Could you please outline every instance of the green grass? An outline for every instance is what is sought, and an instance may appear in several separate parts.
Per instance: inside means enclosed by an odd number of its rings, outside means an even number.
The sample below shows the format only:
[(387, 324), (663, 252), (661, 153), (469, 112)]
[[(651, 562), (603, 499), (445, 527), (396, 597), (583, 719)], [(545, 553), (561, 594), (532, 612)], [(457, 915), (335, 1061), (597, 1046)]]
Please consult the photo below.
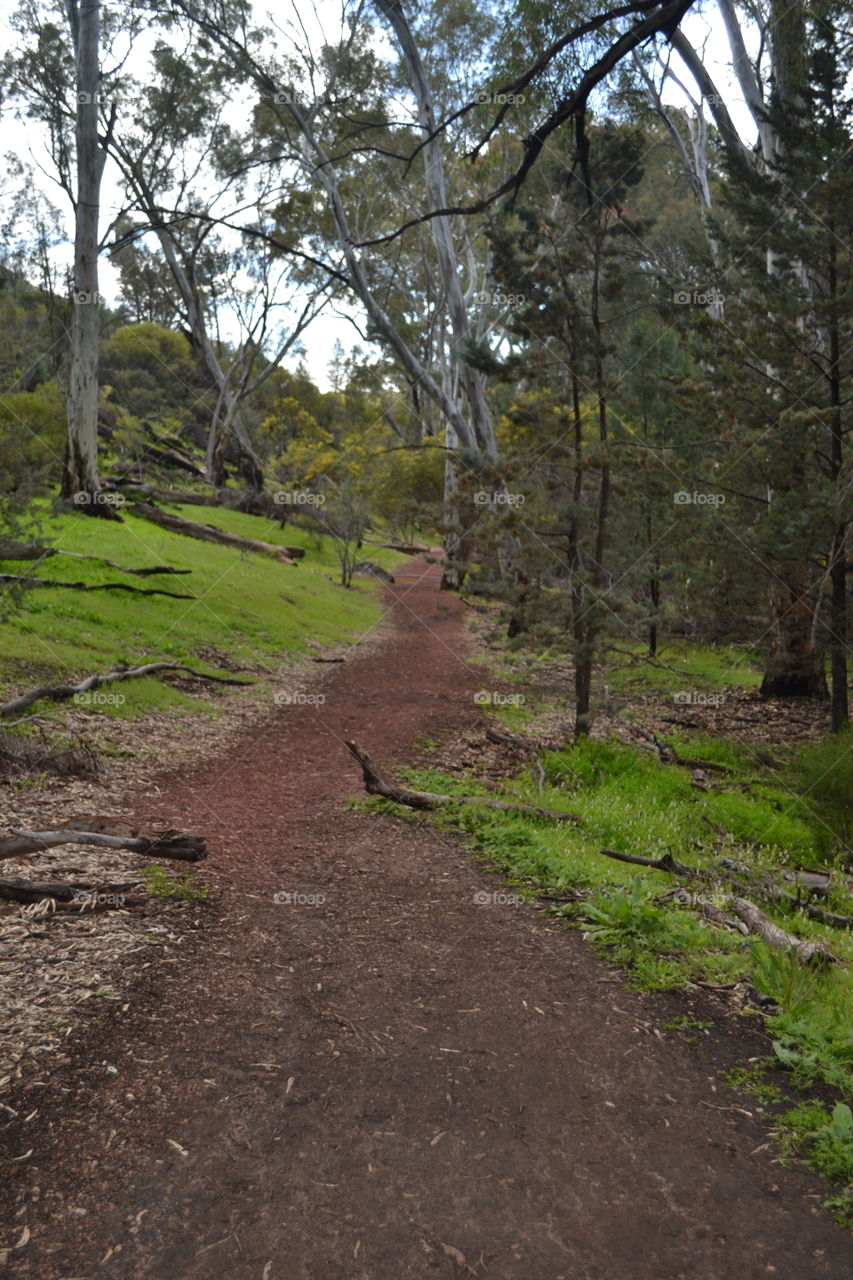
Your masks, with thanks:
[[(43, 533), (56, 548), (105, 558), (130, 567), (163, 564), (192, 571), (189, 575), (136, 578), (95, 562), (54, 556), (38, 565), (4, 562), (1, 570), (90, 583), (117, 582), (193, 594), (194, 600), (132, 595), (123, 591), (83, 592), (57, 588), (42, 588), (26, 594), (20, 611), (0, 624), (0, 686), (5, 692), (113, 668), (116, 664), (166, 660), (215, 671), (222, 656), (253, 673), (273, 669), (283, 656), (319, 646), (346, 645), (375, 625), (381, 615), (377, 587), (371, 580), (359, 578), (349, 591), (336, 583), (337, 560), (332, 539), (240, 512), (187, 506), (179, 509), (184, 516), (272, 543), (305, 546), (306, 556), (293, 568), (268, 557), (221, 547), (169, 532), (125, 512), (123, 525), (70, 514), (51, 519)], [(127, 701), (117, 706), (102, 703), (96, 709), (107, 714), (134, 715), (150, 707), (198, 706), (197, 702), (155, 678), (116, 685)], [(399, 562), (398, 554), (370, 547), (370, 558), (386, 563)]]
[(683, 641), (669, 640), (662, 644), (654, 662), (646, 662), (647, 651), (643, 645), (619, 645), (621, 652), (614, 652), (608, 655), (606, 680), (611, 689), (621, 692), (656, 692), (668, 695), (683, 690), (711, 693), (734, 687), (750, 689), (759, 687), (762, 677), (761, 657), (753, 652), (733, 646), (696, 646)]

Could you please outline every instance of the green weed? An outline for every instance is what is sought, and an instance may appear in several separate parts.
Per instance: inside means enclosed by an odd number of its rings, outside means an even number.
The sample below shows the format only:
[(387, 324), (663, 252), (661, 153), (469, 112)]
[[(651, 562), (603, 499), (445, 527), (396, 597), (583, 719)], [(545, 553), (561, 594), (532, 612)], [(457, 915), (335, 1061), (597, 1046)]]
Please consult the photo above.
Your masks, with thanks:
[(206, 884), (197, 884), (191, 871), (185, 869), (177, 876), (159, 864), (151, 864), (140, 869), (140, 873), (144, 880), (149, 894), (153, 898), (203, 901), (209, 897), (210, 886)]

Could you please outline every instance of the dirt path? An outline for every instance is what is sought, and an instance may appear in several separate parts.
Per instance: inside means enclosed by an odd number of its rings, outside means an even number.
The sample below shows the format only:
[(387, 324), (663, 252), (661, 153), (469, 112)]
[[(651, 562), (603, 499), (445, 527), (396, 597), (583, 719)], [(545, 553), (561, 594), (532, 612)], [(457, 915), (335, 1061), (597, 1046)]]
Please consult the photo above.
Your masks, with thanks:
[[(479, 718), (472, 696), (483, 678), (465, 663), (463, 605), (438, 593), (435, 573), (413, 564), (392, 590), (395, 634), (383, 648), (341, 667), (324, 687), (325, 705), (278, 708), (230, 758), (209, 761), (138, 803), (139, 813), (207, 834), (228, 913), (141, 977), (130, 1005), (51, 1079), (52, 1123), (15, 1129), (13, 1155), (35, 1148), (15, 1169), (12, 1191), (26, 1207), (3, 1233), (7, 1241), (29, 1225), (30, 1242), (12, 1257), (10, 1275), (42, 1280), (402, 1280), (407, 1277), (481, 1276), (489, 1280), (807, 1280), (850, 1275), (850, 1242), (818, 1207), (822, 1188), (807, 1174), (779, 1169), (764, 1149), (766, 1132), (712, 1088), (715, 1069), (746, 1051), (724, 1034), (698, 1050), (656, 1030), (675, 998), (628, 994), (576, 935), (521, 907), (476, 902), (475, 893), (500, 888), (452, 842), (393, 816), (378, 818), (341, 807), (360, 785), (341, 740), (354, 735), (388, 768), (413, 759), (416, 739)], [(276, 903), (275, 893), (305, 896)]]

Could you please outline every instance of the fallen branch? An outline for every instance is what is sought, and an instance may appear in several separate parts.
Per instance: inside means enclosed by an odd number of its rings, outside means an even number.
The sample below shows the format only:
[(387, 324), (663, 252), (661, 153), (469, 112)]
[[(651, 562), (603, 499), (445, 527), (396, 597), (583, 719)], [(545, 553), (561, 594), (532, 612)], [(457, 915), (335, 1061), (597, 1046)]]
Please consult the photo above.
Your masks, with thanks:
[(672, 763), (687, 768), (705, 770), (713, 772), (728, 773), (734, 772), (731, 767), (720, 764), (701, 758), (685, 758), (680, 756), (676, 748), (671, 744), (661, 740), (653, 733), (638, 725), (633, 725), (631, 729), (652, 744), (660, 764)]
[(80, 560), (92, 561), (131, 575), (142, 577), (152, 575), (184, 575), (193, 572), (188, 569), (178, 569), (166, 565), (138, 568), (127, 567), (102, 557), (34, 544), (14, 543), (0, 543), (0, 560), (19, 561), (27, 561), (44, 559), (59, 555)]
[(825, 963), (835, 959), (825, 943), (804, 942), (774, 923), (752, 902), (740, 897), (732, 897), (730, 905), (732, 910), (749, 928), (751, 932), (761, 936), (771, 947), (787, 950), (796, 949), (800, 962), (804, 964), (814, 962)]
[(154, 674), (161, 671), (174, 671), (185, 672), (198, 679), (231, 685), (245, 686), (253, 682), (199, 672), (184, 665), (159, 662), (102, 675), (95, 674), (74, 685), (40, 687), (0, 705), (0, 715), (9, 715), (26, 709), (38, 700), (66, 701), (78, 695), (86, 693), (104, 684)]
[(621, 862), (667, 872), (678, 875), (711, 877), (712, 873), (702, 868), (697, 868), (678, 862), (669, 852), (658, 859), (649, 859), (638, 855), (625, 853), (605, 848), (600, 848), (599, 853), (605, 856)]
[(453, 804), (480, 805), (498, 810), (515, 812), (558, 821), (579, 821), (581, 815), (513, 802), (490, 800), (485, 797), (448, 795), (418, 791), (390, 781), (375, 764), (369, 755), (353, 741), (347, 741), (345, 745), (362, 768), (365, 788), (369, 794), (377, 795), (418, 810), (433, 810), (444, 805)]
[(118, 850), (126, 850), (152, 857), (191, 862), (203, 861), (207, 856), (205, 841), (202, 837), (171, 830), (152, 836), (121, 834), (113, 835), (98, 831), (80, 830), (70, 824), (57, 830), (38, 832), (12, 828), (10, 836), (0, 838), (0, 861), (30, 853), (38, 853), (62, 844), (81, 844)]
[(853, 929), (853, 917), (843, 915), (825, 910), (808, 904), (805, 908), (809, 917), (826, 924), (836, 927)]
[(291, 564), (305, 555), (304, 548), (279, 546), (262, 541), (248, 539), (208, 525), (199, 524), (172, 513), (166, 512), (147, 502), (134, 502), (129, 509), (132, 514), (148, 520), (170, 531), (219, 545), (223, 545), (246, 551), (253, 551), (270, 557), (282, 563)]
[(191, 594), (173, 592), (158, 588), (142, 588), (123, 583), (88, 584), (81, 582), (62, 581), (24, 575), (0, 574), (0, 584), (24, 586), (28, 590), (39, 588), (60, 588), (87, 591), (119, 590), (147, 596), (160, 595), (183, 600), (196, 598)]
[[(130, 883), (95, 885), (90, 882), (77, 882), (55, 881), (42, 882), (18, 878), (0, 878), (0, 899), (25, 903), (37, 902), (49, 897), (58, 902), (72, 903), (81, 907), (103, 906), (114, 907), (125, 905), (128, 901), (127, 893), (134, 886)], [(103, 899), (114, 898), (122, 901), (97, 902), (98, 898)]]

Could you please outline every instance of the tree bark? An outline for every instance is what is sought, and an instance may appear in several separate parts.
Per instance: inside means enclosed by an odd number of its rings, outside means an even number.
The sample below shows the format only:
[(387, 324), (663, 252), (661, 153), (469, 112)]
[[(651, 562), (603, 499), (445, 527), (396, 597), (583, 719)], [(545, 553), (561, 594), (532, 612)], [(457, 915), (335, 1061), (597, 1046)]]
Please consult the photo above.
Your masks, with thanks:
[(105, 157), (98, 138), (100, 72), (99, 61), (100, 23), (100, 0), (65, 0), (75, 56), (76, 110), (75, 130), (76, 174), (75, 229), (70, 365), (66, 399), (67, 437), (61, 493), (84, 514), (118, 521), (122, 519), (100, 489), (97, 454), (99, 327), (98, 261), (99, 255), (98, 230), (100, 203), (100, 189)]
[(815, 648), (813, 637), (814, 608), (811, 601), (809, 587), (801, 582), (779, 581), (771, 590), (771, 604), (773, 623), (763, 679), (759, 691), (761, 696), (778, 698), (799, 697), (826, 699), (828, 692), (823, 657)]

